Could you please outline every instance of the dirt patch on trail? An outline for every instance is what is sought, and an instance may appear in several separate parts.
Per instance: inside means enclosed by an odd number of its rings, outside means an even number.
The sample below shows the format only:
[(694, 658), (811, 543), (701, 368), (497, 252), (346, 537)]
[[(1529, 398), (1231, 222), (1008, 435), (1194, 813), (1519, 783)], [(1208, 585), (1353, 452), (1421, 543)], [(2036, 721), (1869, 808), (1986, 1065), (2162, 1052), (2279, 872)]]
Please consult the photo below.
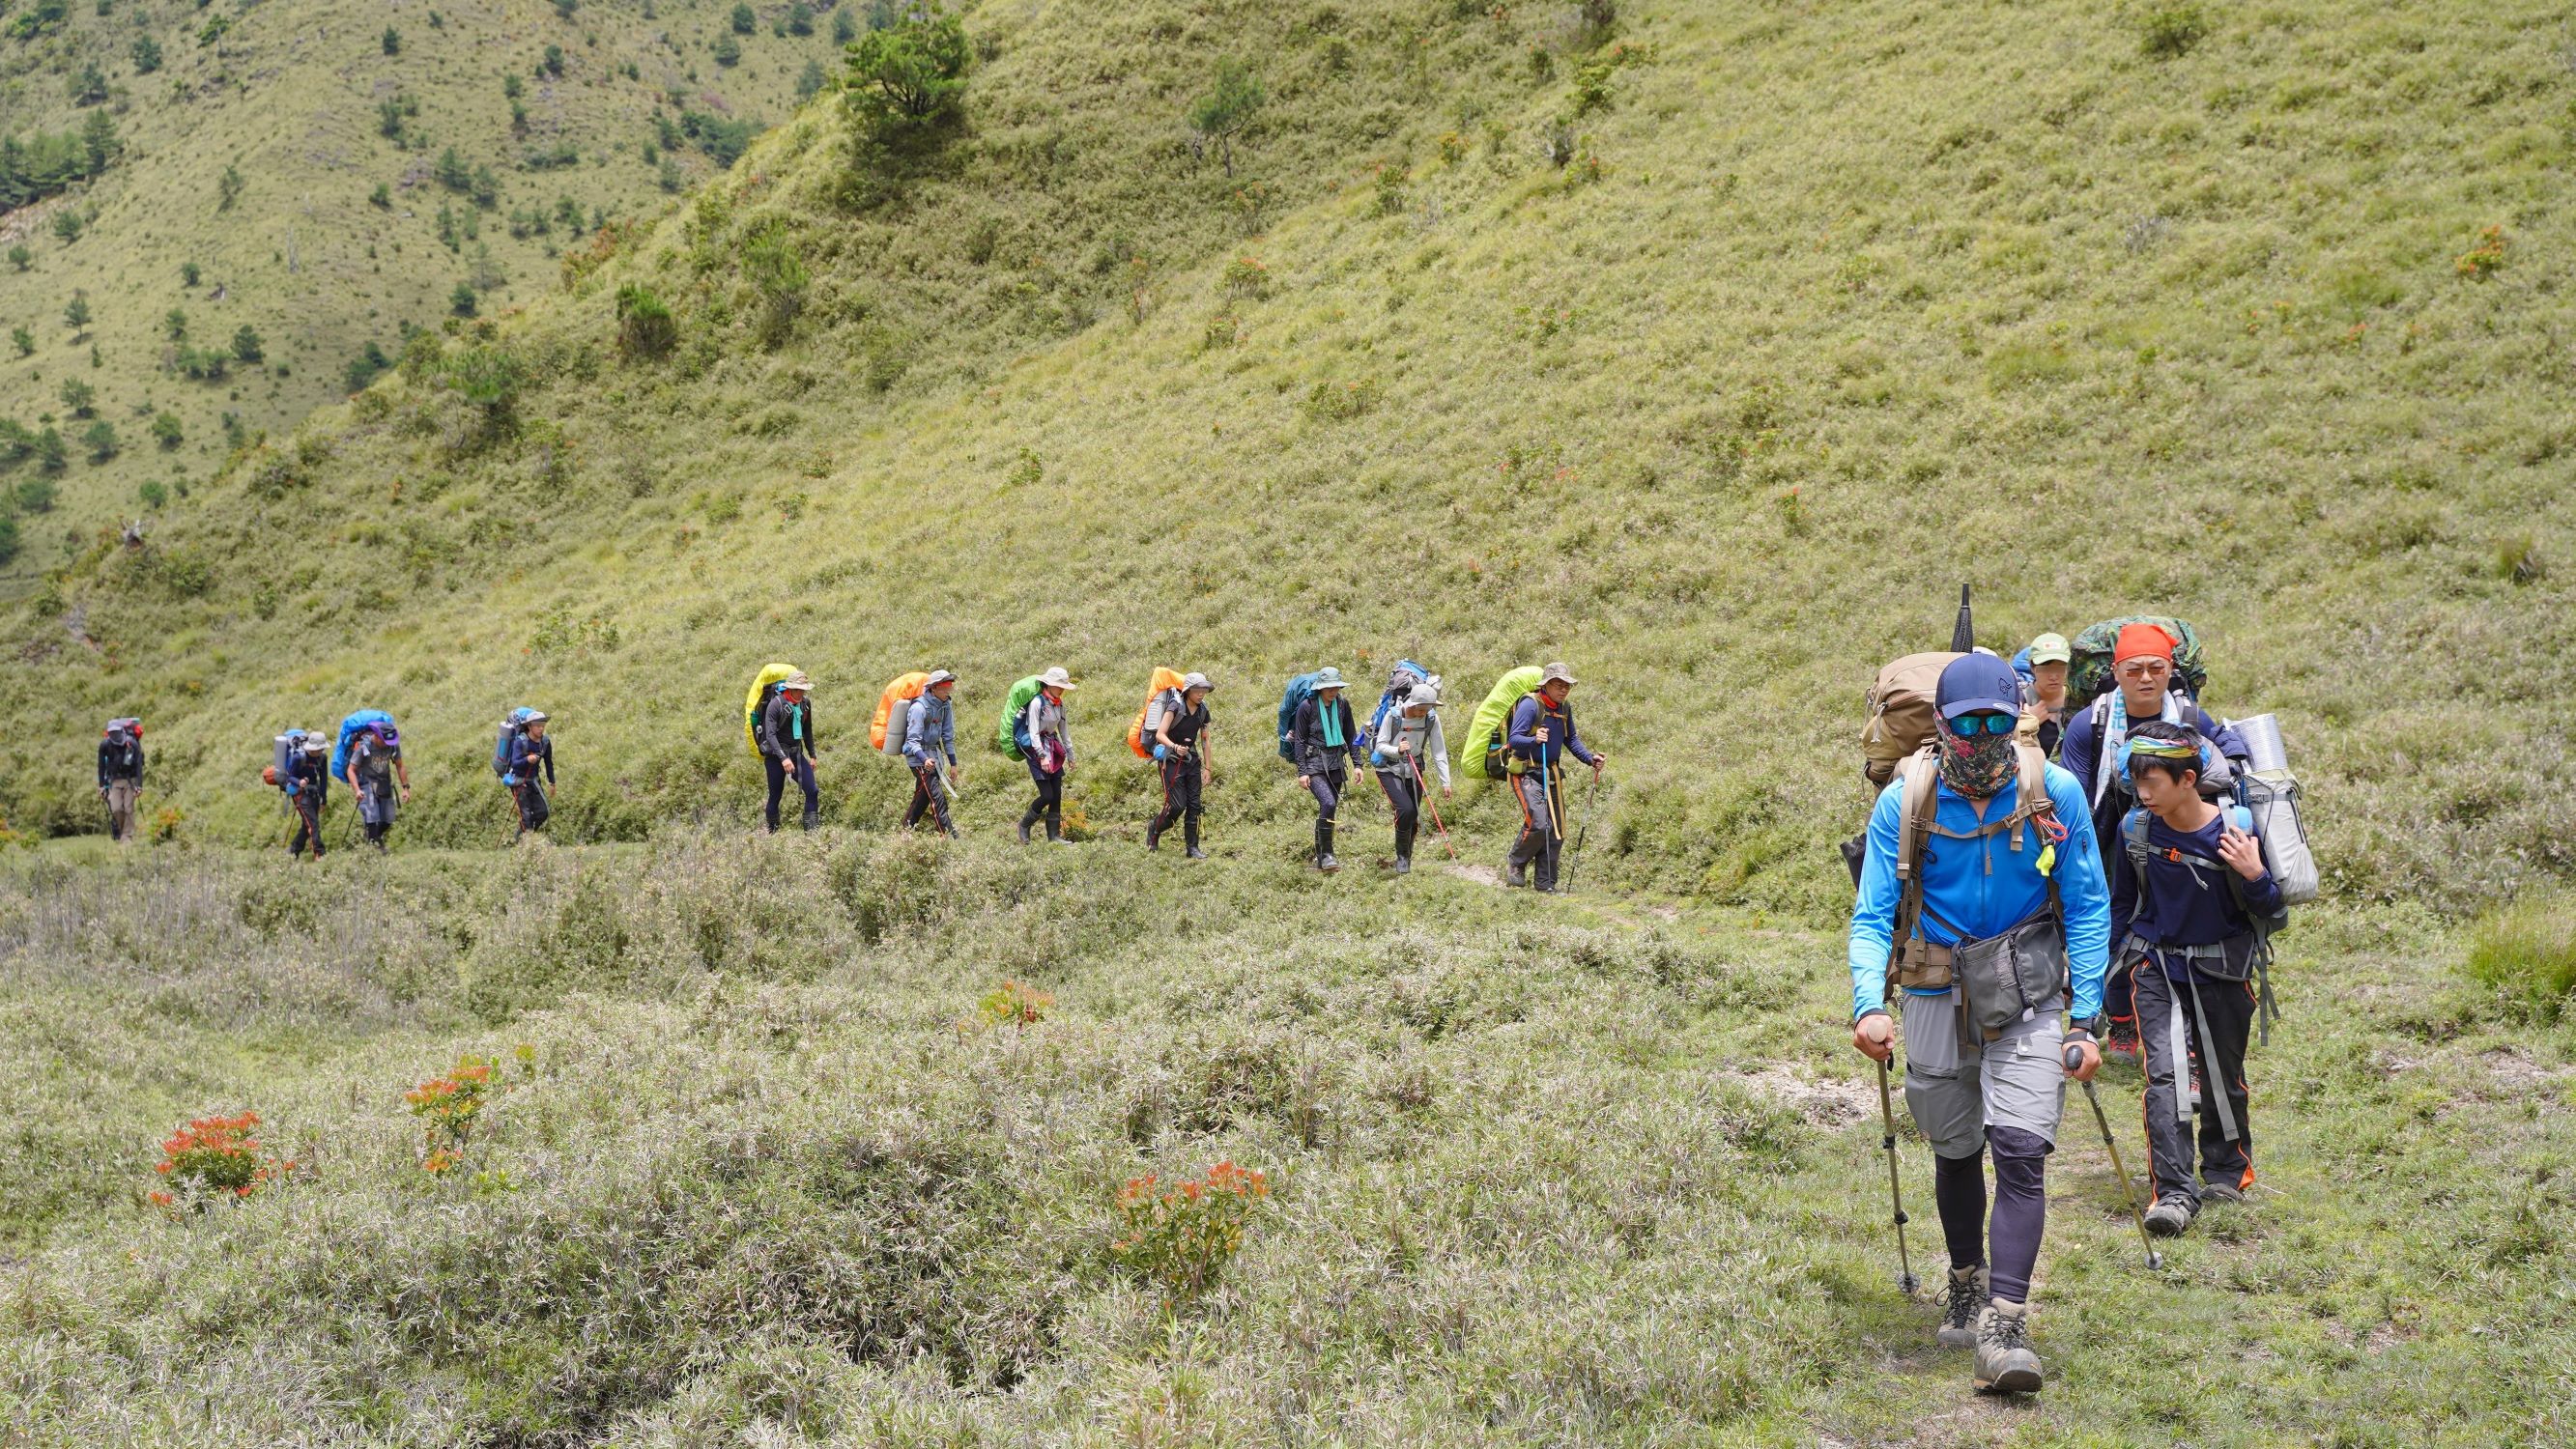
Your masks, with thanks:
[(1493, 866), (1461, 863), (1454, 863), (1447, 867), (1451, 874), (1479, 884), (1491, 887), (1500, 887), (1502, 883), (1500, 872)]
[(2569, 1069), (2544, 1067), (2518, 1048), (2502, 1047), (2482, 1053), (2481, 1061), (2500, 1086), (2517, 1092), (2556, 1086), (2571, 1076)]
[(1747, 1086), (1794, 1108), (1806, 1119), (1832, 1128), (1847, 1125), (1870, 1115), (1876, 1107), (1875, 1092), (1862, 1082), (1833, 1079), (1812, 1079), (1788, 1069), (1776, 1067), (1742, 1074), (1738, 1079)]

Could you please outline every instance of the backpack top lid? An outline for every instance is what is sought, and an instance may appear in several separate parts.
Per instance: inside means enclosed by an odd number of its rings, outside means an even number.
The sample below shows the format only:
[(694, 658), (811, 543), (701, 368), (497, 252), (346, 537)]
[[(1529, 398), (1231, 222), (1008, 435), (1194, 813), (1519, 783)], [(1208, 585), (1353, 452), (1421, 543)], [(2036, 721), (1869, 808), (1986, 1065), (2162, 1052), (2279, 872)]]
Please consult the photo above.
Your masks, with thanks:
[(348, 756), (358, 734), (376, 725), (383, 725), (390, 731), (393, 725), (393, 717), (385, 710), (369, 708), (356, 711), (345, 717), (338, 727), (331, 762), (331, 774), (336, 777), (345, 775), (348, 767)]
[(1865, 773), (1874, 785), (1883, 785), (1893, 779), (1898, 765), (1934, 739), (1937, 728), (1937, 692), (1941, 672), (1963, 654), (1950, 651), (1933, 651), (1902, 656), (1880, 668), (1866, 697), (1866, 720), (1862, 737)]

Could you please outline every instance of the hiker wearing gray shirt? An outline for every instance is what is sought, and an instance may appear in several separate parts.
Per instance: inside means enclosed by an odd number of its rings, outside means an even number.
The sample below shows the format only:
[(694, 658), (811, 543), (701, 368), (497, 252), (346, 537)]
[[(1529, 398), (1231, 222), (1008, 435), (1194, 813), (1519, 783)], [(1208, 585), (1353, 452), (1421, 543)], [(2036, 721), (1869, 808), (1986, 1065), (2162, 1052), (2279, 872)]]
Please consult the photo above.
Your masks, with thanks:
[(1450, 767), (1438, 708), (1439, 696), (1437, 681), (1416, 682), (1403, 699), (1386, 713), (1373, 744), (1370, 761), (1394, 814), (1396, 847), (1395, 874), (1408, 874), (1429, 778), (1425, 766), (1436, 773), (1443, 798), (1451, 793)]

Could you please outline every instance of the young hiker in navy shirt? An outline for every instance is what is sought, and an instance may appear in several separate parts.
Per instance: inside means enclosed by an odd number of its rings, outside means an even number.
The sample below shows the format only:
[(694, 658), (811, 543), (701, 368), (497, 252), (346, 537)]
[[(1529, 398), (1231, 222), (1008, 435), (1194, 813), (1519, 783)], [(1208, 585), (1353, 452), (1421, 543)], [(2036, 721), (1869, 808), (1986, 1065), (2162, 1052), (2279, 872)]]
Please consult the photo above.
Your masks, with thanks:
[[(2145, 1218), (2149, 1230), (2165, 1237), (2182, 1234), (2207, 1199), (2238, 1201), (2253, 1182), (2244, 1059), (2261, 1007), (2250, 966), (2262, 943), (2254, 918), (2276, 916), (2284, 909), (2280, 889), (2265, 865), (2259, 840), (2242, 827), (2251, 818), (2204, 800), (2197, 791), (2205, 741), (2190, 727), (2153, 720), (2134, 727), (2126, 767), (2141, 808), (2125, 818), (2111, 850), (2112, 922), (2126, 936), (2117, 959), (2134, 965), (2135, 998), (2148, 1082), (2144, 1105), (2156, 1202)], [(2195, 1056), (2208, 1101), (2198, 1127), (2199, 1175), (2195, 1177), (2189, 1082)], [(2143, 889), (2136, 854), (2145, 855)]]

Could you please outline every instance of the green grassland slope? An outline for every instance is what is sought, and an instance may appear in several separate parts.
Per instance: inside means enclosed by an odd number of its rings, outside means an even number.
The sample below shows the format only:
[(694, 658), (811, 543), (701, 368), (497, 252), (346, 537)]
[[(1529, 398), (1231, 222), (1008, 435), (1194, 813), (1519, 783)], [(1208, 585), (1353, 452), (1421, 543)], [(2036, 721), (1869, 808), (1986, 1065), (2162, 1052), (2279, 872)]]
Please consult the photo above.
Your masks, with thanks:
[[(136, 549), (84, 553), (12, 622), (2, 807), (21, 832), (89, 828), (86, 751), (109, 713), (151, 717), (161, 804), (201, 839), (268, 839), (276, 806), (250, 784), (271, 733), (372, 703), (403, 718), (422, 792), (411, 838), (494, 840), (502, 804), (477, 762), (505, 705), (540, 700), (561, 719), (567, 835), (632, 837), (676, 811), (742, 818), (757, 777), (730, 713), (757, 662), (788, 657), (817, 673), (847, 742), (884, 678), (933, 661), (958, 669), (978, 744), (1007, 681), (1054, 661), (1081, 675), (1085, 814), (1131, 834), (1148, 783), (1113, 743), (1153, 662), (1205, 668), (1222, 681), (1221, 822), (1297, 814), (1265, 739), (1277, 679), (1328, 661), (1366, 677), (1401, 652), (1474, 689), (1506, 665), (1563, 654), (1590, 678), (1586, 727), (1620, 757), (1603, 862), (1627, 878), (1759, 905), (1830, 901), (1833, 839), (1859, 808), (1851, 753), (1859, 694), (1878, 660), (1940, 639), (1955, 582), (1976, 580), (1996, 645), (2151, 604), (2197, 619), (2213, 640), (2215, 709), (2278, 711), (2310, 784), (2335, 890), (2463, 909), (2568, 863), (2566, 492), (2564, 176), (2572, 74), (2541, 8), (2211, 10), (2195, 44), (2152, 46), (2140, 15), (2049, 7), (1629, 7), (1606, 41), (1565, 11), (1403, 6), (994, 6), (967, 13), (978, 51), (960, 123), (861, 165), (839, 107), (811, 106), (683, 208), (520, 318), (469, 327), (363, 398), (243, 456)], [(1182, 119), (1225, 56), (1265, 73), (1271, 98), (1229, 177)], [(834, 819), (883, 821), (901, 789), (849, 754), (829, 764)], [(617, 295), (646, 288), (677, 314), (677, 346), (659, 360), (620, 347)], [(1014, 810), (1013, 767), (979, 750), (967, 819), (989, 829)]]
[[(2576, 1038), (2545, 1002), (2494, 989), (2564, 939), (2569, 826), (2568, 34), (2543, 5), (1547, 4), (988, 1), (962, 10), (974, 57), (956, 119), (864, 149), (836, 99), (805, 108), (656, 224), (586, 240), (557, 293), (423, 338), (367, 393), (226, 458), (135, 547), (86, 547), (0, 621), (0, 1296), (0, 1423), (32, 1445), (2525, 1444), (2568, 1440)], [(1858, 696), (1884, 656), (1943, 641), (1962, 578), (1994, 645), (2157, 603), (2204, 626), (2220, 712), (2278, 711), (2303, 774), (2330, 895), (2281, 939), (2285, 1019), (2253, 1063), (2261, 1184), (2145, 1267), (2089, 1115), (2072, 1115), (2054, 1161), (2036, 1332), (2053, 1377), (2037, 1403), (1980, 1402), (1895, 1277), (1874, 1086), (1845, 1044), (1838, 838), (1856, 823)], [(1327, 662), (1368, 679), (1401, 653), (1442, 668), (1463, 708), (1503, 666), (1567, 657), (1586, 734), (1616, 757), (1572, 897), (1505, 894), (1474, 870), (1318, 877), (1299, 860), (1306, 810), (1267, 739), (1279, 679)], [(400, 714), (419, 792), (387, 859), (350, 849), (290, 874), (258, 772), (271, 733), (367, 703)], [(1267, 1171), (1273, 1192), (1212, 1288), (1170, 1300), (1119, 1254), (1121, 1184), (1235, 1161)], [(1219, 679), (1209, 863), (1138, 848), (1151, 785), (1117, 740), (1154, 663)], [(967, 841), (894, 834), (905, 782), (857, 739), (883, 680), (935, 662), (963, 673)], [(757, 664), (783, 657), (821, 676), (827, 828), (763, 840), (735, 703)], [(1079, 674), (1072, 850), (1009, 841), (1025, 778), (988, 743), (999, 692), (1049, 662)], [(232, 1209), (161, 1212), (152, 1146), (188, 1116), (249, 1109), (296, 1173)], [(565, 779), (549, 837), (514, 850), (484, 758), (502, 709), (554, 710)], [(159, 845), (84, 840), (98, 721), (148, 716)], [(474, 1052), (506, 1081), (451, 1172), (402, 1094)], [(1228, 159), (1186, 122), (1230, 58), (1267, 96)], [(1939, 1264), (1923, 1144), (1899, 1125), (1916, 1272)], [(1479, 789), (1449, 816), (1471, 866), (1500, 858), (1509, 807)], [(2100, 1093), (2135, 1168), (2137, 1071), (2114, 1065)], [(1033, 1023), (996, 1027), (982, 1000), (1011, 980), (1054, 997)], [(2512, 897), (2527, 944), (2494, 928), (2466, 978), (2467, 916)], [(1385, 825), (1363, 792), (1344, 857), (1372, 865)]]
[[(124, 152), (97, 180), (0, 216), (0, 248), (26, 246), (26, 266), (0, 262), (0, 334), (24, 326), (36, 349), (0, 348), (0, 414), (33, 432), (51, 424), (69, 443), (56, 512), (21, 517), (22, 554), (0, 568), (10, 598), (66, 557), (64, 536), (148, 512), (143, 483), (172, 498), (206, 484), (243, 431), (283, 430), (349, 390), (348, 365), (370, 345), (398, 352), (403, 325), (433, 326), (453, 311), (459, 282), (478, 287), (477, 311), (500, 313), (556, 286), (559, 251), (578, 245), (601, 218), (650, 213), (668, 204), (660, 123), (774, 124), (791, 112), (807, 65), (837, 66), (832, 8), (755, 5), (749, 33), (736, 33), (731, 0), (585, 0), (563, 14), (547, 0), (384, 5), (311, 0), (249, 5), (31, 0), (0, 20), (0, 133), (27, 138), (110, 116)], [(190, 376), (179, 367), (181, 347), (224, 354), (245, 324), (263, 341), (257, 362), (231, 357), (224, 377)], [(667, 150), (673, 187), (723, 169), (695, 136)], [(79, 439), (97, 417), (115, 427), (121, 450), (101, 463)], [(60, 391), (73, 380), (94, 388), (93, 417), (74, 418)], [(891, 7), (844, 0), (841, 24), (858, 28)], [(11, 488), (46, 475), (36, 459), (18, 459), (1, 480)], [(86, 294), (95, 321), (76, 329), (63, 316), (75, 293)], [(464, 167), (464, 187), (443, 184), (439, 164), (451, 147)], [(162, 412), (177, 420), (180, 441), (167, 447), (150, 429)], [(729, 162), (745, 137), (716, 138), (717, 154)], [(66, 210), (83, 223), (69, 241), (55, 227)], [(186, 337), (170, 336), (171, 310), (185, 312)], [(717, 42), (733, 42), (734, 63), (718, 61)]]

